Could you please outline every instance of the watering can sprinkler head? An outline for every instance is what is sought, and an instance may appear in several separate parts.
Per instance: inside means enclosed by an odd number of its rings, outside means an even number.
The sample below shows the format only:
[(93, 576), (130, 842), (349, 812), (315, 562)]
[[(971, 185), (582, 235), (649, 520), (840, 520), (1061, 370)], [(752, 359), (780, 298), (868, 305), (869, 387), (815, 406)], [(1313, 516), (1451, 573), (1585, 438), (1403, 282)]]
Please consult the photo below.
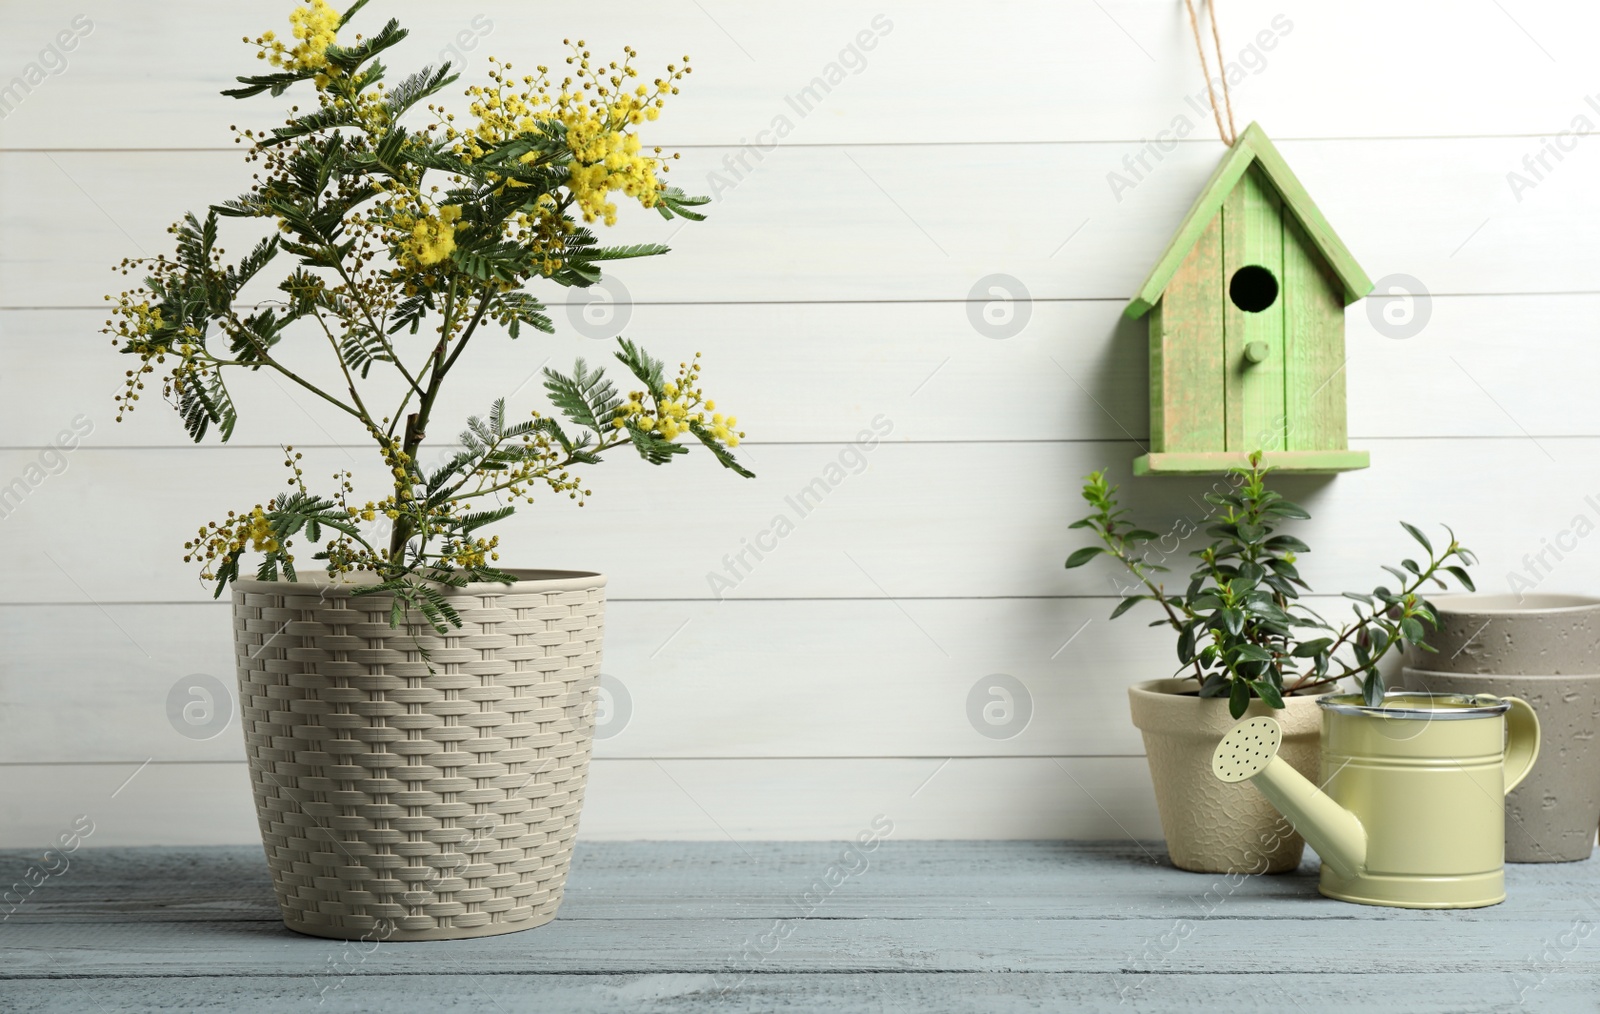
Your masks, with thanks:
[(1358, 818), (1340, 806), (1277, 755), (1283, 738), (1280, 724), (1272, 717), (1258, 716), (1244, 720), (1226, 734), (1213, 753), (1212, 772), (1223, 782), (1234, 783), (1248, 780), (1295, 826), (1328, 865), (1346, 878), (1355, 878), (1366, 864), (1367, 834)]
[(1273, 718), (1261, 716), (1245, 720), (1228, 732), (1214, 752), (1212, 763), (1213, 773), (1224, 782), (1233, 783), (1253, 778), (1275, 760), (1282, 741), (1281, 725)]

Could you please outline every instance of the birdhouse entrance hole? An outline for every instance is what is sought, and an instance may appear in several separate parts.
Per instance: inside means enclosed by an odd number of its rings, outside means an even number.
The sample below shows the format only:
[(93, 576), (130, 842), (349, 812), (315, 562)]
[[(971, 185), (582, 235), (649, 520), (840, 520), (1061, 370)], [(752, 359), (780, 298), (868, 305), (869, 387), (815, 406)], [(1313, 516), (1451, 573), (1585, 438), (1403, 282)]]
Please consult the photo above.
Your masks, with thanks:
[(1251, 313), (1259, 313), (1271, 307), (1276, 300), (1279, 292), (1279, 286), (1277, 280), (1268, 268), (1258, 265), (1246, 265), (1237, 270), (1230, 281), (1229, 294), (1232, 303), (1240, 310)]

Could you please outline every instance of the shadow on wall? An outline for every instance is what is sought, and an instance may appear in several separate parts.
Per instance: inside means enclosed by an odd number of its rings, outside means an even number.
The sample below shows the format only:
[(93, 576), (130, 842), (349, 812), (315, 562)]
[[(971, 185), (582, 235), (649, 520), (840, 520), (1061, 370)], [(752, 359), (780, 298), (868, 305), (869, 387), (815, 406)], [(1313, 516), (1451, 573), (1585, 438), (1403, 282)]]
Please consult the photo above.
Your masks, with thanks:
[[(1119, 314), (1110, 328), (1099, 336), (1091, 369), (1074, 379), (1121, 436), (1107, 442), (1103, 467), (1111, 481), (1121, 486), (1122, 501), (1141, 525), (1162, 535), (1151, 547), (1151, 557), (1171, 569), (1167, 582), (1180, 592), (1195, 562), (1188, 554), (1210, 543), (1205, 530), (1217, 508), (1205, 501), (1207, 492), (1226, 490), (1229, 479), (1224, 475), (1132, 476), (1133, 459), (1149, 450), (1149, 351), (1147, 322)], [(1291, 523), (1287, 531), (1300, 530), (1301, 525), (1315, 526), (1320, 502), (1337, 476), (1322, 474), (1274, 474), (1269, 480), (1271, 487), (1313, 514), (1312, 521)], [(1065, 528), (1065, 520), (1060, 530), (1043, 533), (1047, 555), (1063, 559), (1083, 543)], [(1121, 595), (1125, 576), (1106, 567), (1104, 595)], [(1063, 518), (1075, 519), (1084, 505), (1076, 500), (1063, 511)], [(1319, 588), (1313, 583), (1315, 593), (1337, 594), (1340, 589)], [(1064, 412), (1072, 398), (1063, 398)]]

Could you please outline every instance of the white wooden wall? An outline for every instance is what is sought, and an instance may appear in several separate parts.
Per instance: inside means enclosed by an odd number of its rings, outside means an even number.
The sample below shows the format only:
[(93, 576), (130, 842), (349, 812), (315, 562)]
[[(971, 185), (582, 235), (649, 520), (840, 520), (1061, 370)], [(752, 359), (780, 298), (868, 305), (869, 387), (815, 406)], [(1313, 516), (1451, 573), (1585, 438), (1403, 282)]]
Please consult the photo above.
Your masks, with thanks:
[[(683, 227), (634, 213), (614, 236), (672, 240), (671, 257), (620, 266), (628, 333), (672, 360), (704, 350), (708, 391), (740, 415), (757, 481), (739, 481), (700, 454), (663, 471), (622, 459), (590, 472), (592, 504), (524, 512), (501, 529), (512, 564), (599, 569), (611, 576), (606, 671), (630, 698), (598, 744), (583, 832), (592, 838), (818, 838), (850, 835), (883, 813), (903, 836), (1098, 838), (1158, 834), (1139, 738), (1126, 719), (1125, 686), (1169, 672), (1170, 641), (1132, 616), (1112, 624), (1106, 571), (1065, 571), (1080, 475), (1102, 465), (1124, 478), (1148, 431), (1143, 330), (1118, 316), (1223, 150), (1192, 96), (1204, 87), (1178, 0), (633, 2), (564, 7), (484, 0), (452, 5), (380, 1), (415, 33), (391, 65), (426, 62), (457, 38), (475, 75), (490, 52), (523, 64), (559, 60), (562, 36), (585, 37), (602, 54), (632, 42), (645, 70), (692, 52), (696, 71), (652, 137), (684, 153), (672, 176), (690, 192), (718, 192), (709, 222)], [(275, 123), (280, 103), (218, 97), (231, 75), (255, 67), (239, 37), (282, 25), (288, 4), (83, 1), (74, 8), (0, 0), (0, 90), (63, 31), (73, 43), (0, 120), (0, 481), (39, 479), (0, 530), (0, 846), (38, 846), (87, 813), (99, 844), (241, 842), (255, 839), (237, 721), (210, 740), (184, 737), (167, 718), (168, 695), (199, 673), (232, 680), (226, 613), (178, 557), (194, 525), (280, 487), (280, 440), (297, 444), (320, 475), (367, 458), (342, 422), (263, 376), (236, 386), (244, 415), (231, 445), (190, 446), (173, 414), (154, 401), (119, 426), (110, 403), (125, 364), (97, 331), (118, 258), (168, 249), (164, 227), (179, 213), (234, 194), (247, 177), (227, 125)], [(1600, 280), (1600, 140), (1564, 132), (1600, 127), (1592, 54), (1600, 10), (1580, 3), (1450, 5), (1388, 0), (1309, 5), (1227, 0), (1220, 11), (1240, 124), (1259, 119), (1372, 276), (1411, 275), (1432, 298), (1375, 295), (1348, 310), (1350, 434), (1374, 459), (1368, 472), (1282, 483), (1313, 510), (1305, 570), (1320, 593), (1371, 585), (1409, 546), (1395, 519), (1451, 524), (1482, 557), (1480, 585), (1493, 590), (1549, 544), (1569, 547), (1539, 589), (1592, 592), (1600, 582), (1600, 538), (1577, 537), (1577, 518), (1600, 524)], [(483, 345), (440, 417), (460, 417), (505, 393), (521, 411), (538, 404), (537, 368), (605, 350), (574, 330), (555, 290), (561, 337)], [(834, 462), (847, 470), (817, 507), (718, 602), (707, 580)], [(1010, 739), (981, 735), (967, 714), (972, 687), (999, 673), (1022, 682), (1032, 719)], [(1197, 514), (1201, 480), (1141, 480), (1124, 487), (1150, 528)], [(786, 101), (841, 58), (854, 69), (803, 117)], [(994, 273), (1017, 279), (1030, 295), (1009, 305), (970, 302), (975, 283)], [(1028, 314), (1014, 337), (986, 337), (970, 314)], [(45, 449), (75, 420), (92, 431), (60, 459)], [(1107, 178), (1144, 153), (1149, 171), (1118, 193)], [(1427, 325), (1407, 339), (1374, 322), (1426, 313)], [(1177, 125), (1183, 142), (1154, 162), (1145, 143)], [(866, 451), (850, 447), (875, 421), (888, 435)], [(863, 31), (875, 47), (840, 58)]]

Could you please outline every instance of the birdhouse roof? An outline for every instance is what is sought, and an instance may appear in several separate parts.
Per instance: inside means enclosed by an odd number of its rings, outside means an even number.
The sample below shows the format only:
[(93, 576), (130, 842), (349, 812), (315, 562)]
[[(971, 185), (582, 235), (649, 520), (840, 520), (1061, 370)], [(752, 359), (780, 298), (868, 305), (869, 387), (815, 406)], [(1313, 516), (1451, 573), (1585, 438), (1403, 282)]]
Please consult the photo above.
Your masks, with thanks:
[(1252, 122), (1240, 136), (1208, 181), (1171, 242), (1125, 310), (1129, 318), (1139, 318), (1155, 306), (1171, 278), (1252, 163), (1259, 167), (1282, 198), (1283, 206), (1294, 215), (1307, 237), (1331, 268), (1342, 286), (1345, 306), (1364, 296), (1372, 289), (1372, 283), (1343, 242), (1338, 238), (1293, 172), (1259, 126)]

